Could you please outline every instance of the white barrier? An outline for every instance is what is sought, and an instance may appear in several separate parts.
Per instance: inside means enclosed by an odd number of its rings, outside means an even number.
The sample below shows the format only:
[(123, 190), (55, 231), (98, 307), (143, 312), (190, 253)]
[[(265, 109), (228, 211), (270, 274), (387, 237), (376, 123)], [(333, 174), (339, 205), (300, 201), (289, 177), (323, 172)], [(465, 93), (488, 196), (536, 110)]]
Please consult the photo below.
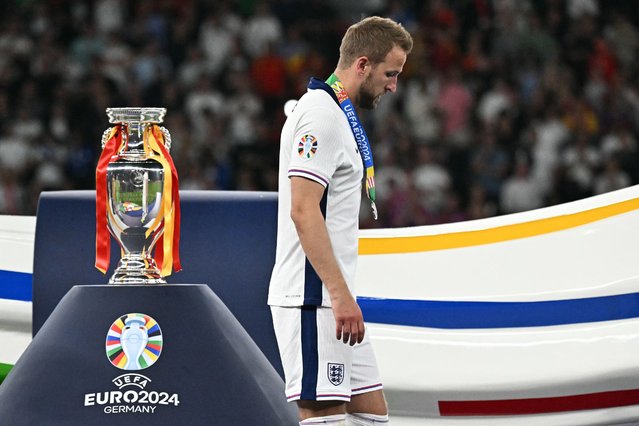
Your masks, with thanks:
[[(580, 424), (610, 424), (639, 421), (639, 322), (634, 294), (639, 292), (639, 269), (636, 246), (639, 234), (639, 185), (616, 192), (571, 203), (525, 213), (445, 225), (361, 231), (357, 286), (380, 365), (391, 412), (431, 419), (438, 424)], [(35, 218), (0, 217), (0, 270), (31, 272)], [(7, 324), (23, 324), (30, 318), (30, 308), (23, 309), (25, 302), (0, 301), (0, 340), (9, 337)], [(24, 340), (16, 339), (14, 326), (8, 345), (0, 345), (0, 363), (13, 363), (31, 335), (23, 332)]]
[[(424, 318), (416, 319), (403, 312), (390, 310), (375, 316), (370, 328), (390, 406), (394, 411), (438, 420), (463, 419), (474, 424), (609, 424), (639, 420), (639, 318), (616, 316), (614, 303), (628, 302), (635, 315), (638, 311), (633, 293), (639, 292), (638, 240), (639, 232), (639, 186), (588, 199), (525, 213), (446, 225), (361, 231), (358, 277), (358, 293), (377, 303), (406, 307), (410, 301), (434, 301), (432, 307), (463, 307), (457, 312), (484, 312), (490, 315), (506, 306), (522, 311), (491, 318), (447, 318), (440, 327), (429, 327), (429, 312), (414, 311)], [(609, 303), (613, 303), (612, 320), (589, 310)], [(553, 313), (553, 307), (566, 310)]]
[[(0, 272), (32, 273), (33, 263), (33, 253), (36, 218), (31, 216), (14, 216), (0, 215)], [(31, 330), (32, 306), (30, 302), (4, 299), (0, 298), (0, 350), (0, 364), (14, 364), (31, 341)], [(0, 287), (9, 284), (0, 282)], [(1, 275), (0, 280), (2, 280), (7, 275)]]

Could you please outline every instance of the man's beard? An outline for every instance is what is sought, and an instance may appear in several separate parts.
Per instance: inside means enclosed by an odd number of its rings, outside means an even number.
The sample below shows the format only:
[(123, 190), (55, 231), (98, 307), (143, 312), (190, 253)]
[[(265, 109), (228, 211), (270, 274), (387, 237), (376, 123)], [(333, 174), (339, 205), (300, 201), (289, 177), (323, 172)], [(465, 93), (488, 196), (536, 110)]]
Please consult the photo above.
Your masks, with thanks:
[(376, 108), (381, 98), (381, 94), (376, 96), (375, 95), (372, 88), (371, 79), (370, 74), (362, 84), (359, 90), (358, 95), (358, 106), (363, 109), (371, 110)]

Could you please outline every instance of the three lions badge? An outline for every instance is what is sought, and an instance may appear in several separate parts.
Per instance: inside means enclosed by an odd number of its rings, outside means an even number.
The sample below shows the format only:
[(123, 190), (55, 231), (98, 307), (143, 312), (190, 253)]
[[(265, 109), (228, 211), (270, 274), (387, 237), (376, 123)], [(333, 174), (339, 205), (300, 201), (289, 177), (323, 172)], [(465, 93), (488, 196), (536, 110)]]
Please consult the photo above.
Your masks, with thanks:
[(327, 374), (328, 374), (328, 378), (331, 384), (335, 386), (339, 386), (343, 382), (344, 378), (344, 364), (328, 363)]

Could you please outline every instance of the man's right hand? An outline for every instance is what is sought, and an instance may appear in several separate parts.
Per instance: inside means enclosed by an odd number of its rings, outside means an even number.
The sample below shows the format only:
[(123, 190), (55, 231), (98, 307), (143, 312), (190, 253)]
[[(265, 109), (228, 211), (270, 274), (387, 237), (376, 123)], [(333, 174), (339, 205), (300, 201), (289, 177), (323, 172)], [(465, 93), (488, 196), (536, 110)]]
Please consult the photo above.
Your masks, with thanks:
[(331, 297), (332, 308), (336, 323), (336, 338), (352, 346), (356, 343), (361, 343), (364, 337), (365, 331), (363, 316), (360, 308), (353, 297), (349, 292), (342, 292), (342, 294)]

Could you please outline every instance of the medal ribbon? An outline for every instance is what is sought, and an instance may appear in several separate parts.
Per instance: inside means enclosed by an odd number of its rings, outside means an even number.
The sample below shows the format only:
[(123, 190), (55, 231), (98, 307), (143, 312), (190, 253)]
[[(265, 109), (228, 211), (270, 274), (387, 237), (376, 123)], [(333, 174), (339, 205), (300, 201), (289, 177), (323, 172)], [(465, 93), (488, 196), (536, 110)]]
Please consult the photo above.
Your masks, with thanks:
[(124, 141), (122, 134), (124, 130), (124, 125), (118, 124), (112, 128), (106, 143), (100, 156), (96, 170), (96, 254), (95, 267), (105, 274), (109, 266), (110, 260), (110, 236), (107, 225), (107, 182), (106, 175), (107, 167), (109, 163), (118, 159), (117, 153), (121, 151)]
[[(312, 78), (308, 88), (314, 89), (319, 88), (329, 92), (337, 102), (345, 115), (350, 125), (351, 130), (358, 146), (358, 150), (362, 160), (365, 170), (365, 185), (366, 193), (370, 201), (373, 216), (376, 221), (378, 216), (375, 202), (376, 198), (374, 174), (374, 167), (372, 151), (367, 135), (359, 119), (354, 106), (342, 83), (334, 73), (324, 82)], [(327, 85), (332, 90), (327, 90)]]

